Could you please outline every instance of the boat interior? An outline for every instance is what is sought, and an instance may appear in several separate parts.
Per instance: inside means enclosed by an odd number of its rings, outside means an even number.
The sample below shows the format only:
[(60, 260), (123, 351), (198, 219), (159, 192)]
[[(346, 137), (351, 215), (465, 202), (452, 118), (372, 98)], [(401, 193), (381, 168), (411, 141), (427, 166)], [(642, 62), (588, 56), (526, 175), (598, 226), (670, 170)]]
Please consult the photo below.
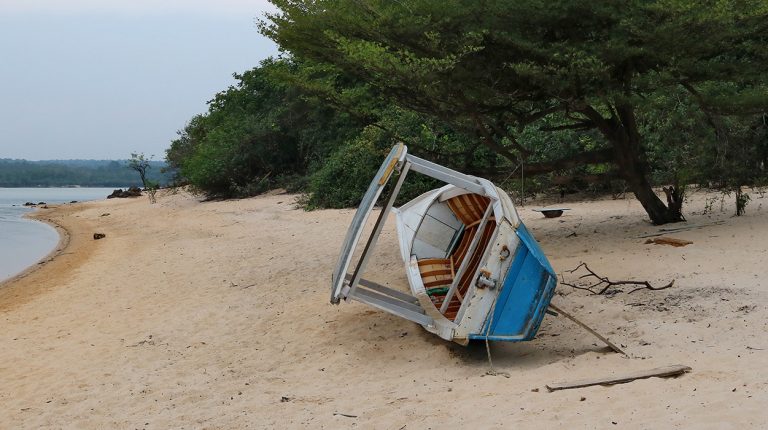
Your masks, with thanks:
[[(427, 211), (415, 235), (411, 253), (417, 259), (421, 277), (427, 293), (438, 310), (442, 308), (447, 295), (463, 264), (467, 259), (467, 264), (459, 280), (455, 292), (443, 314), (448, 320), (455, 320), (495, 229), (496, 221), (491, 212), (481, 232), (479, 230), (490, 203), (490, 198), (477, 194), (465, 193), (457, 195), (445, 195), (435, 201)], [(479, 241), (473, 252), (469, 256), (472, 240), (478, 234)]]

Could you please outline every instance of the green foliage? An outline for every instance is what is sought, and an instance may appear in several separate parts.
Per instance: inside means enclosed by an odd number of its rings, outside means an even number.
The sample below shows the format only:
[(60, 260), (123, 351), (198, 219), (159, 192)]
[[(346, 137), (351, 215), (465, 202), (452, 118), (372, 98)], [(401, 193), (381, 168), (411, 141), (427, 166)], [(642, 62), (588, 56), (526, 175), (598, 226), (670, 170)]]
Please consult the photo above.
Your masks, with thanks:
[[(409, 152), (466, 172), (478, 172), (499, 162), (497, 155), (480, 146), (477, 141), (453, 130), (442, 123), (411, 111), (391, 107), (380, 111), (381, 116), (376, 123), (363, 129), (357, 137), (347, 142), (319, 165), (310, 178), (306, 203), (307, 208), (354, 206), (358, 204), (380, 164), (395, 142), (407, 143)], [(399, 194), (397, 203), (403, 203), (424, 192), (443, 185), (438, 181), (416, 173), (406, 179)]]
[(714, 130), (707, 124), (705, 115), (687, 92), (681, 88), (669, 93), (658, 92), (650, 95), (642, 111), (638, 113), (641, 133), (646, 137), (644, 141), (651, 170), (656, 183), (694, 183), (700, 180), (698, 173), (708, 157), (708, 151), (704, 148), (716, 138)]
[(736, 216), (742, 216), (745, 212), (746, 207), (748, 203), (751, 199), (750, 194), (744, 193), (740, 186), (736, 189)]
[[(563, 105), (559, 112), (583, 102), (598, 105), (602, 103), (639, 102), (633, 95), (654, 92), (663, 87), (678, 87), (681, 82), (706, 84), (713, 81), (765, 83), (765, 50), (762, 45), (766, 34), (762, 23), (767, 14), (765, 1), (694, 1), (674, 0), (595, 3), (591, 1), (525, 1), (422, 0), (409, 2), (328, 0), (312, 1), (274, 0), (280, 11), (262, 24), (262, 31), (296, 56), (330, 63), (396, 99), (401, 104), (464, 123), (470, 112), (502, 120), (506, 124), (526, 124), (539, 108)], [(758, 86), (749, 91), (757, 104), (764, 107), (766, 98), (757, 96), (764, 87)], [(742, 104), (748, 104), (746, 98), (738, 98)]]
[[(682, 220), (679, 206), (666, 206), (651, 189), (652, 184), (671, 184), (679, 191), (688, 183), (716, 184), (727, 189), (763, 181), (768, 151), (763, 114), (768, 103), (767, 3), (761, 0), (651, 0), (632, 0), (627, 2), (420, 0), (397, 2), (385, 0), (273, 0), (279, 11), (260, 24), (262, 32), (281, 45), (285, 58), (271, 59), (236, 77), (238, 83), (213, 97), (206, 113), (193, 117), (167, 152), (167, 160), (184, 181), (212, 197), (247, 196), (280, 186), (307, 192), (307, 208), (356, 206), (386, 151), (399, 140), (409, 146), (409, 152), (462, 171), (515, 185), (523, 172), (527, 191), (570, 177), (596, 188), (622, 180), (642, 203), (655, 223)], [(408, 198), (440, 184), (412, 175), (405, 183), (401, 197)], [(556, 178), (535, 177), (546, 172)]]
[(147, 179), (145, 182), (145, 187), (151, 204), (155, 204), (156, 202), (156, 194), (160, 187), (158, 183), (154, 181)]
[(210, 101), (208, 113), (193, 117), (171, 146), (166, 155), (170, 164), (180, 170), (180, 180), (189, 183), (199, 190), (211, 196), (228, 197), (254, 195), (271, 188), (294, 184), (296, 175), (303, 176), (312, 162), (324, 157), (349, 135), (356, 122), (306, 95), (300, 88), (285, 83), (282, 79), (295, 73), (298, 65), (284, 60), (266, 60), (258, 67), (241, 74), (236, 74), (237, 84), (218, 94)]
[[(340, 208), (356, 206), (360, 201), (381, 163), (391, 148), (391, 140), (385, 138), (386, 134), (381, 129), (370, 127), (363, 131), (359, 137), (341, 147), (321, 164), (318, 170), (311, 175), (304, 206), (308, 209), (325, 208)], [(402, 187), (396, 203), (403, 203), (428, 190), (441, 186), (438, 181), (416, 174), (412, 174), (407, 178)]]
[(768, 130), (764, 114), (726, 117), (702, 110), (694, 98), (684, 91), (680, 90), (670, 94), (654, 94), (648, 108), (641, 113), (641, 129), (645, 136), (651, 168), (658, 182), (665, 183), (679, 182), (699, 184), (719, 188), (759, 184), (766, 178), (764, 167), (768, 157)]
[[(765, 109), (768, 102), (765, 43), (768, 39), (768, 5), (763, 1), (636, 0), (625, 2), (559, 1), (525, 1), (417, 0), (408, 2), (332, 0), (273, 0), (280, 11), (261, 24), (262, 31), (298, 58), (329, 64), (404, 108), (431, 116), (470, 136), (474, 131), (485, 146), (514, 164), (523, 159), (528, 164), (544, 158), (550, 171), (577, 165), (612, 162), (657, 224), (683, 219), (678, 208), (666, 207), (651, 190), (646, 142), (641, 131), (642, 115), (654, 109), (655, 97), (685, 91), (692, 95), (698, 108), (720, 116)], [(551, 151), (559, 139), (544, 139), (536, 134), (569, 130), (591, 133), (590, 140), (571, 154), (571, 142)], [(655, 161), (679, 159), (678, 154), (666, 154)], [(565, 153), (565, 160), (551, 157)]]
[[(167, 152), (166, 157), (170, 165), (178, 168), (181, 182), (186, 182), (210, 196), (225, 197), (254, 195), (276, 187), (308, 191), (307, 207), (345, 207), (357, 204), (386, 152), (398, 141), (408, 144), (411, 152), (459, 168), (478, 171), (489, 164), (495, 164), (497, 155), (480, 146), (477, 140), (457, 132), (439, 120), (388, 104), (367, 88), (345, 78), (336, 69), (311, 63), (282, 60), (270, 60), (238, 77), (238, 84), (217, 95), (211, 102), (208, 113), (193, 117)], [(402, 196), (423, 192), (431, 181), (409, 179), (404, 186)]]
[(309, 196), (304, 205), (307, 209), (324, 208), (339, 208), (356, 206), (365, 192), (376, 171), (387, 153), (387, 149), (375, 147), (374, 142), (363, 135), (340, 148), (326, 159), (321, 166), (311, 177), (309, 184)]

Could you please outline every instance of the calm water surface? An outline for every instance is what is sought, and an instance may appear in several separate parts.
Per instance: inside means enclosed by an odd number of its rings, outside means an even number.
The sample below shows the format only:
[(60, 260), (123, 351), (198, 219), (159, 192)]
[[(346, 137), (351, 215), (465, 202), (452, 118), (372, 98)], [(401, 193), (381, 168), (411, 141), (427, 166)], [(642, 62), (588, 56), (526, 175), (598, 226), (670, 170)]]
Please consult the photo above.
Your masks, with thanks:
[(41, 222), (25, 219), (21, 217), (34, 209), (22, 206), (25, 202), (44, 202), (52, 204), (69, 202), (74, 200), (83, 201), (103, 199), (112, 192), (113, 188), (0, 188), (0, 282), (22, 271), (27, 267), (33, 265), (55, 248), (58, 242), (59, 237), (55, 229)]

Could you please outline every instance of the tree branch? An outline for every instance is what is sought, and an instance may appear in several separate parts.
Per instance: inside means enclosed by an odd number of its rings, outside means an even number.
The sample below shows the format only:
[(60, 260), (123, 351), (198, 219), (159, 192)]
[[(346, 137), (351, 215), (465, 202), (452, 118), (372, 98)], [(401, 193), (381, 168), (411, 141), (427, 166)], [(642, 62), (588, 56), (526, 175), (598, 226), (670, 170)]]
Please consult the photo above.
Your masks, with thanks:
[(722, 141), (727, 140), (727, 132), (722, 124), (716, 116), (716, 113), (713, 112), (706, 103), (702, 94), (687, 81), (681, 81), (680, 84), (685, 90), (693, 96), (706, 118), (708, 123), (713, 127), (718, 138)]
[[(590, 269), (586, 263), (581, 262), (577, 267), (565, 272), (574, 273), (583, 267), (588, 273), (578, 277), (579, 280), (590, 278), (596, 279), (593, 283), (585, 285), (579, 285), (572, 283), (566, 282), (563, 275), (561, 273), (561, 284), (576, 289), (588, 291), (594, 295), (602, 295), (606, 293), (609, 288), (621, 285), (641, 285), (641, 287), (635, 288), (627, 293), (630, 294), (643, 289), (655, 291), (671, 288), (675, 284), (675, 279), (663, 286), (659, 287), (654, 287), (647, 281), (625, 280), (617, 281), (613, 281), (604, 276), (600, 276)], [(599, 288), (599, 292), (595, 290)]]
[(489, 132), (483, 122), (477, 114), (473, 112), (470, 115), (475, 123), (477, 131), (483, 136), (483, 140), (488, 147), (509, 160), (513, 162), (518, 162), (520, 157), (519, 157), (512, 153), (505, 147), (497, 142)]
[(517, 123), (519, 128), (522, 128), (533, 123), (550, 115), (557, 112), (564, 110), (566, 106), (559, 104), (549, 108), (543, 109), (539, 111), (526, 113), (527, 114), (518, 115)]
[(616, 137), (615, 122), (614, 120), (604, 118), (600, 113), (591, 106), (585, 102), (584, 102), (574, 110), (582, 114), (595, 124), (595, 125), (608, 140), (611, 141)]
[(523, 159), (532, 154), (532, 151), (526, 148), (520, 144), (516, 137), (512, 135), (507, 131), (503, 125), (494, 124), (492, 121), (487, 121), (488, 124), (494, 132), (499, 136), (503, 138), (507, 138), (512, 144), (515, 149), (519, 151)]
[[(611, 162), (613, 161), (613, 151), (609, 148), (585, 152), (562, 158), (557, 160), (526, 164), (523, 165), (523, 171), (526, 176), (530, 175), (534, 176), (548, 173), (559, 170), (565, 170), (583, 165), (597, 164)], [(474, 175), (485, 176), (501, 175), (505, 177), (510, 173), (509, 168), (501, 169), (465, 170), (465, 173)]]

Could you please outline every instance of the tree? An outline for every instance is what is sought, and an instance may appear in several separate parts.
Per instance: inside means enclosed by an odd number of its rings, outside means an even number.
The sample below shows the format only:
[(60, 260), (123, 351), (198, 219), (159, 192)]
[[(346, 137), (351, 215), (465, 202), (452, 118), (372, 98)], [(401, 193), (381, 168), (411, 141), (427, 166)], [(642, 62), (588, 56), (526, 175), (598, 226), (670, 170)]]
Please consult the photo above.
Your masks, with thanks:
[(148, 187), (147, 172), (151, 167), (151, 161), (153, 157), (151, 155), (148, 159), (143, 153), (131, 153), (131, 157), (128, 161), (127, 166), (130, 169), (136, 171), (139, 175), (143, 186), (146, 190)]
[(267, 59), (257, 67), (240, 74), (235, 74), (236, 84), (217, 94), (208, 103), (208, 112), (193, 117), (166, 153), (166, 158), (172, 167), (177, 167), (182, 177), (197, 189), (211, 196), (222, 197), (239, 197), (257, 194), (271, 188), (290, 185), (293, 180), (306, 174), (309, 169), (362, 127), (359, 120), (339, 113), (333, 107), (315, 100), (300, 87), (292, 84), (284, 76), (294, 76), (300, 65), (289, 60)]
[[(401, 3), (384, 0), (271, 0), (280, 10), (261, 23), (261, 31), (296, 57), (329, 64), (366, 83), (401, 106), (439, 118), (459, 130), (474, 131), (481, 143), (531, 174), (592, 163), (612, 162), (656, 225), (682, 220), (680, 187), (672, 187), (666, 205), (652, 189), (644, 139), (639, 128), (649, 97), (683, 88), (717, 127), (717, 116), (764, 112), (768, 99), (766, 85), (768, 3), (761, 0), (635, 0), (615, 2), (533, 0), (521, 2), (498, 0), (415, 0)], [(547, 133), (565, 130), (595, 131), (603, 138), (602, 146), (585, 148), (566, 157), (538, 163), (526, 163), (535, 149), (519, 139), (521, 132), (530, 126)]]

